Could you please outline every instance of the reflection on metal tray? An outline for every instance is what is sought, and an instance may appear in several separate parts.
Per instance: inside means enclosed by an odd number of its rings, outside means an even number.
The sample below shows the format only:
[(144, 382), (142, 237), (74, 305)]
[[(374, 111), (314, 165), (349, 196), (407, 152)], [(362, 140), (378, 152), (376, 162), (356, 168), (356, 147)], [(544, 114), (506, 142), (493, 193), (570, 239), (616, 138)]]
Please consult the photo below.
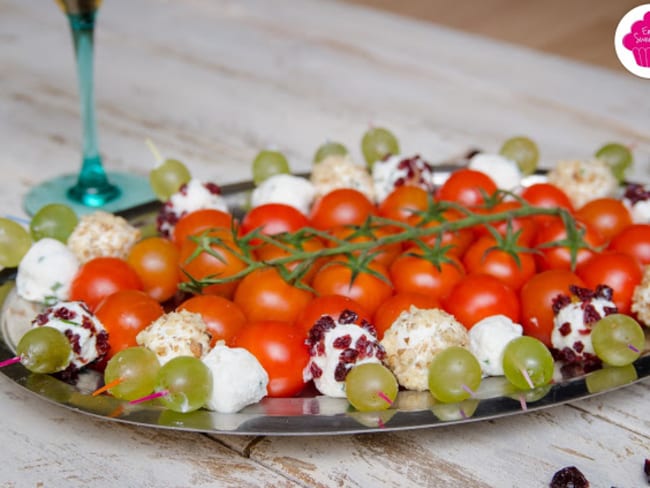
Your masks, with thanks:
[[(142, 426), (226, 434), (251, 435), (329, 435), (417, 429), (484, 420), (534, 411), (589, 397), (628, 385), (650, 376), (650, 337), (648, 337), (644, 354), (634, 364), (620, 368), (606, 368), (586, 375), (525, 392), (515, 392), (505, 379), (497, 377), (485, 378), (474, 398), (455, 404), (436, 403), (428, 392), (401, 391), (391, 409), (379, 412), (362, 413), (354, 410), (345, 399), (324, 397), (310, 387), (297, 398), (268, 398), (235, 414), (225, 414), (204, 410), (183, 414), (170, 411), (151, 403), (134, 405), (107, 395), (93, 397), (91, 393), (103, 383), (101, 374), (91, 369), (83, 370), (74, 386), (52, 376), (31, 373), (18, 363), (1, 369), (0, 373), (43, 399), (79, 412), (119, 422), (125, 422)], [(13, 285), (15, 270), (0, 270), (0, 361), (15, 356), (15, 346), (38, 310), (38, 306), (18, 298)], [(138, 226), (152, 226), (160, 205), (157, 201), (121, 212), (123, 216)], [(246, 206), (247, 192), (254, 186), (250, 181), (221, 187), (230, 207), (240, 210)]]

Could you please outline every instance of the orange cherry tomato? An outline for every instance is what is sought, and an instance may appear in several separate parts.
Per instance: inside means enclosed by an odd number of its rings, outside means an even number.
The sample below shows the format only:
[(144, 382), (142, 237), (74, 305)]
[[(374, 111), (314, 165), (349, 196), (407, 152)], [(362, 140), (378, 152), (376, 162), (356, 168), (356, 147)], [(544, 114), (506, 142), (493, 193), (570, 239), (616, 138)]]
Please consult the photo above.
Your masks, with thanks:
[(180, 249), (190, 236), (196, 236), (210, 229), (216, 229), (231, 230), (233, 225), (233, 218), (231, 214), (217, 209), (201, 209), (186, 214), (180, 218), (174, 227), (172, 238), (175, 245)]
[(360, 225), (364, 223), (369, 215), (376, 213), (376, 209), (374, 205), (364, 194), (357, 190), (349, 188), (342, 188), (331, 191), (316, 200), (311, 209), (310, 220), (312, 226), (320, 230), (325, 230), (347, 225)]
[(608, 242), (625, 228), (633, 223), (631, 213), (622, 201), (614, 198), (598, 198), (587, 203), (576, 212), (576, 217), (600, 234), (603, 239)]
[(381, 216), (389, 219), (406, 222), (419, 212), (426, 210), (432, 197), (432, 195), (424, 189), (420, 187), (408, 185), (402, 185), (397, 187), (379, 204), (378, 211)]
[(180, 278), (178, 266), (179, 250), (171, 241), (161, 237), (151, 237), (134, 244), (126, 260), (139, 276), (143, 286), (143, 290), (159, 302), (163, 302), (174, 296), (177, 291)]

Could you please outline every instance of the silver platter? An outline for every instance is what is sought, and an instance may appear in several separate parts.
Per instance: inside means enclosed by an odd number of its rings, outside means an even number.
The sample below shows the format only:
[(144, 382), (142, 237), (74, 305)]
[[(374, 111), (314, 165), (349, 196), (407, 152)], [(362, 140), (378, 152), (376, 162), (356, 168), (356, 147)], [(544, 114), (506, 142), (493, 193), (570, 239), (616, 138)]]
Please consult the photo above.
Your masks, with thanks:
[[(437, 404), (428, 392), (401, 391), (392, 409), (379, 412), (360, 413), (354, 410), (345, 399), (324, 397), (310, 387), (297, 398), (268, 398), (235, 414), (225, 414), (203, 410), (184, 414), (172, 412), (150, 402), (134, 406), (107, 395), (93, 397), (91, 393), (103, 384), (102, 374), (92, 370), (83, 371), (73, 385), (54, 376), (31, 373), (19, 364), (3, 367), (0, 372), (12, 381), (44, 400), (78, 412), (116, 422), (124, 422), (140, 426), (233, 435), (332, 435), (409, 430), (480, 421), (535, 411), (590, 397), (629, 385), (650, 376), (650, 335), (647, 337), (644, 353), (634, 364), (621, 368), (608, 368), (582, 376), (568, 379), (528, 392), (516, 392), (503, 378), (493, 377), (484, 379), (474, 398), (455, 404)], [(14, 270), (0, 270), (0, 361), (14, 357), (16, 344), (38, 311), (38, 306), (20, 299), (13, 288)], [(153, 202), (121, 213), (136, 225), (151, 226), (160, 205)], [(231, 208), (244, 208), (252, 182), (222, 186)]]

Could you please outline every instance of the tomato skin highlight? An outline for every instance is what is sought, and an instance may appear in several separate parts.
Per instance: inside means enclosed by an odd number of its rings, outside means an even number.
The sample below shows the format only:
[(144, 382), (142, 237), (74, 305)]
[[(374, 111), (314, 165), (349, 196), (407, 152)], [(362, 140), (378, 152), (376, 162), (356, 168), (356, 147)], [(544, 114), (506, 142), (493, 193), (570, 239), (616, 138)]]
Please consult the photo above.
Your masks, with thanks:
[(273, 397), (289, 397), (297, 395), (303, 390), (306, 383), (303, 376), (303, 372), (311, 358), (301, 330), (288, 323), (277, 321), (258, 321), (246, 324), (234, 338), (233, 343), (234, 347), (241, 347), (247, 350), (257, 358), (269, 375), (268, 396)]
[(522, 318), (521, 325), (523, 326), (524, 334), (537, 338), (549, 347), (551, 346), (551, 334), (553, 329), (554, 315), (552, 305), (554, 298), (560, 294), (570, 295), (569, 285), (575, 285), (585, 287), (584, 281), (574, 273), (568, 270), (556, 269), (544, 271), (535, 275), (521, 288), (520, 293), (522, 312)]
[(313, 205), (310, 214), (310, 224), (315, 228), (321, 230), (326, 230), (347, 225), (362, 225), (366, 220), (369, 215), (376, 213), (375, 205), (360, 191), (349, 188), (340, 188), (332, 191), (317, 199)]
[(114, 257), (98, 257), (88, 261), (81, 266), (71, 284), (70, 299), (74, 301), (84, 301), (91, 311), (95, 310), (103, 298), (121, 290), (143, 290), (142, 282), (133, 268), (124, 260)]
[(494, 315), (504, 315), (510, 318), (514, 323), (519, 323), (521, 310), (519, 299), (514, 290), (493, 276), (481, 274), (470, 274), (457, 284), (443, 303), (444, 309), (453, 316), (469, 330), (481, 319)]
[(300, 314), (313, 298), (313, 293), (289, 284), (283, 280), (276, 268), (263, 268), (254, 271), (243, 278), (236, 291), (233, 299), (234, 303), (240, 307), (249, 322), (264, 320), (270, 320), (294, 323)]
[(218, 341), (223, 340), (228, 346), (232, 346), (233, 337), (242, 329), (247, 322), (247, 320), (241, 308), (232, 301), (217, 295), (196, 295), (186, 300), (177, 307), (177, 311), (184, 310), (200, 314), (206, 324), (207, 329), (211, 336), (210, 346), (213, 347)]
[(97, 307), (95, 314), (108, 332), (110, 349), (107, 355), (107, 360), (118, 352), (129, 347), (137, 346), (136, 337), (139, 332), (163, 315), (164, 311), (159, 302), (143, 291), (137, 290), (120, 290), (104, 298)]
[(612, 300), (618, 308), (618, 312), (630, 315), (632, 298), (635, 289), (640, 283), (643, 277), (643, 271), (638, 261), (633, 257), (625, 253), (614, 251), (607, 251), (596, 255), (576, 268), (576, 273), (585, 283), (588, 288), (594, 289), (601, 284), (609, 286), (613, 291)]

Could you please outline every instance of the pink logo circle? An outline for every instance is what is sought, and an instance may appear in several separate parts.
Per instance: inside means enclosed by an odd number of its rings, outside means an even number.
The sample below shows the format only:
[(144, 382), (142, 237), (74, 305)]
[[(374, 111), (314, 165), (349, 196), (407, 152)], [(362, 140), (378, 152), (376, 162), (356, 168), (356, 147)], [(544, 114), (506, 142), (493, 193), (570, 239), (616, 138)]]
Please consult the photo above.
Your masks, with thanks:
[(642, 20), (637, 21), (632, 24), (631, 29), (623, 38), (623, 46), (634, 53), (634, 59), (638, 66), (645, 67), (650, 67), (650, 12), (647, 12), (644, 16)]

